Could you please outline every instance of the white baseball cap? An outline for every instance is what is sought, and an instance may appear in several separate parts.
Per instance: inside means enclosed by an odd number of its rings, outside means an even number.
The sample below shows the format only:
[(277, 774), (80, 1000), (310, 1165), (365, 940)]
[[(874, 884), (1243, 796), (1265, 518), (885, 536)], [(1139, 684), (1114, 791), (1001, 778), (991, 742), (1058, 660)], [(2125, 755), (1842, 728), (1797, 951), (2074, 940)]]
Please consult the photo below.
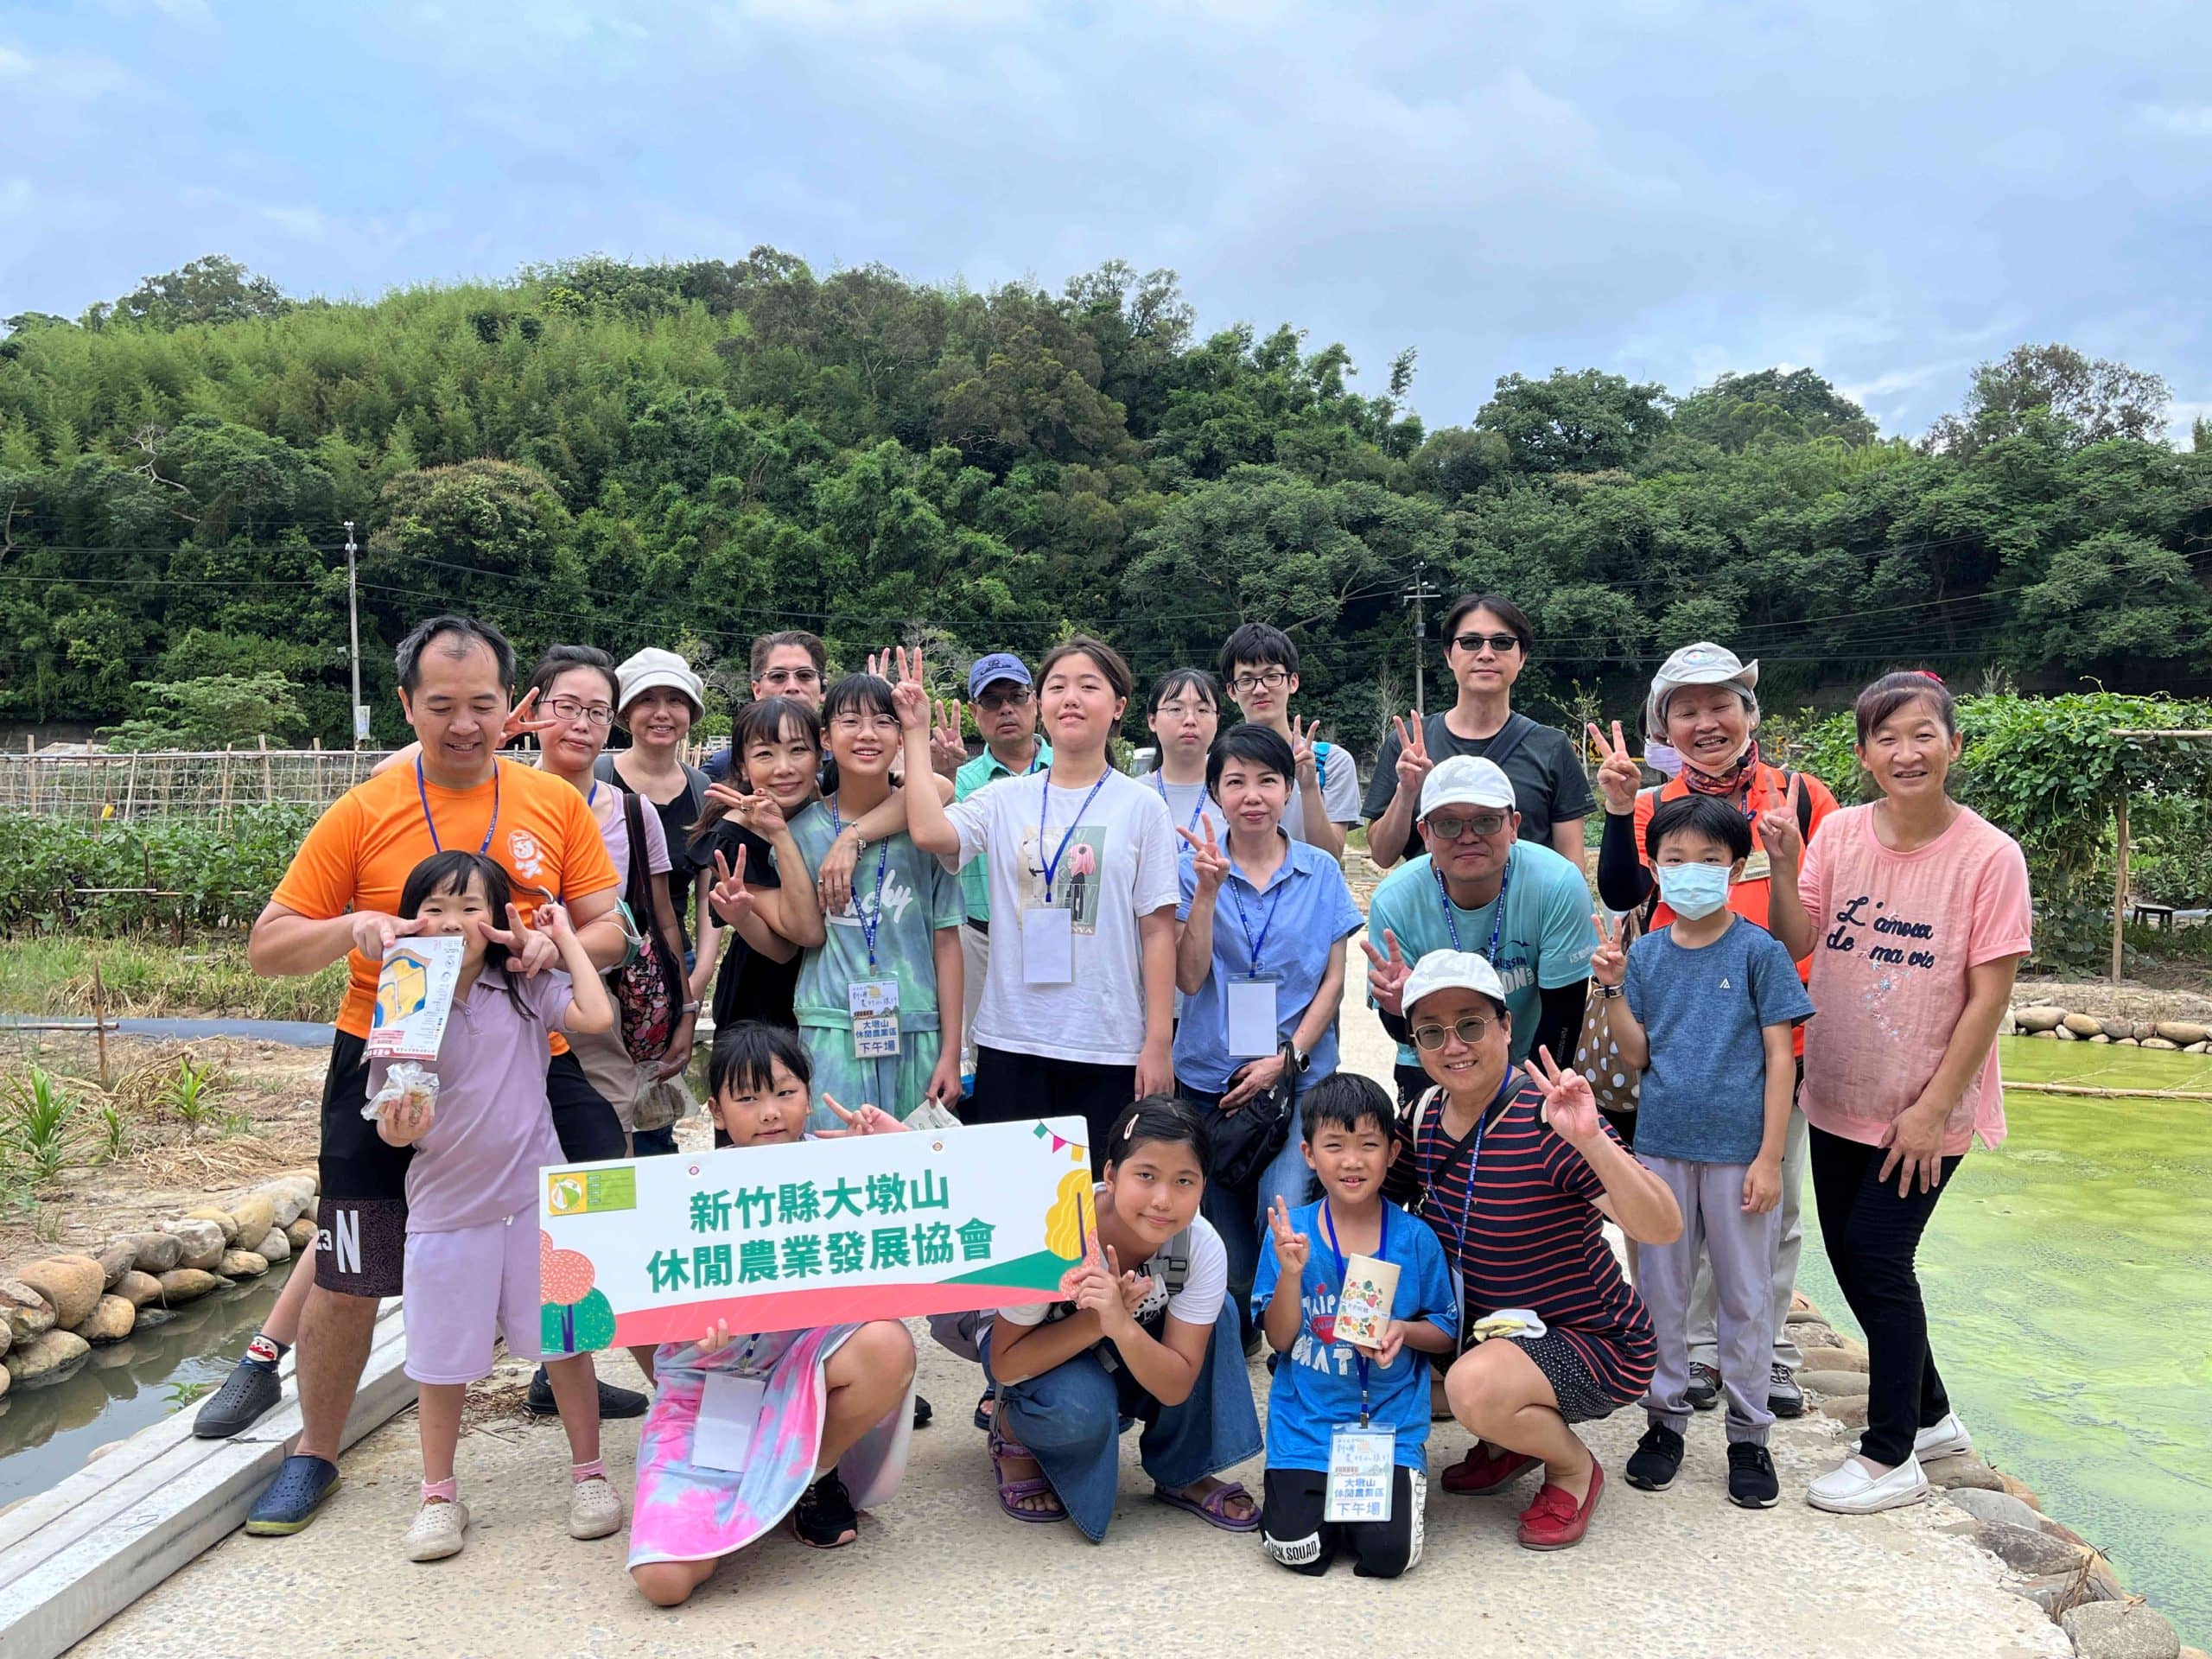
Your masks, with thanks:
[(1665, 705), (1674, 691), (1687, 686), (1731, 683), (1738, 685), (1754, 709), (1757, 706), (1754, 694), (1758, 677), (1758, 664), (1756, 659), (1746, 664), (1728, 649), (1711, 642), (1698, 642), (1678, 649), (1665, 660), (1652, 681), (1644, 711), (1645, 730), (1649, 735), (1664, 735)]
[(1500, 766), (1488, 759), (1454, 754), (1437, 763), (1427, 774), (1420, 797), (1420, 816), (1425, 818), (1443, 806), (1468, 805), (1510, 810), (1516, 806), (1512, 782)]
[(1469, 989), (1503, 1005), (1507, 995), (1495, 969), (1484, 957), (1471, 952), (1446, 950), (1432, 951), (1419, 958), (1402, 990), (1402, 1007), (1408, 1017), (1419, 1001), (1444, 988)]
[(633, 654), (617, 667), (620, 708), (626, 709), (645, 690), (664, 688), (677, 690), (692, 703), (695, 720), (703, 715), (703, 683), (680, 654), (663, 649), (648, 647)]

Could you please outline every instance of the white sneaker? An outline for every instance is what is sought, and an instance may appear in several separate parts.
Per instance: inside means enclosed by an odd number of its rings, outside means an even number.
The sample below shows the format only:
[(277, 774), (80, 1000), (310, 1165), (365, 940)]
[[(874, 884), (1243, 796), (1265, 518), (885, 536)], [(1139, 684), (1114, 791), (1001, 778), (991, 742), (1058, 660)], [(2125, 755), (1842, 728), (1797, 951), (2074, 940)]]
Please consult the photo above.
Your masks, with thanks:
[(468, 1511), (465, 1504), (456, 1502), (423, 1502), (404, 1538), (407, 1558), (414, 1562), (427, 1562), (448, 1558), (460, 1553), (464, 1546), (464, 1533), (468, 1522)]
[(1974, 1446), (1967, 1427), (1955, 1413), (1948, 1413), (1936, 1424), (1919, 1430), (1915, 1436), (1914, 1451), (1916, 1459), (1933, 1460), (1970, 1452)]
[(1930, 1489), (1916, 1456), (1884, 1474), (1876, 1475), (1855, 1455), (1848, 1458), (1835, 1470), (1813, 1481), (1807, 1490), (1807, 1501), (1812, 1507), (1830, 1512), (1851, 1515), (1870, 1514), (1916, 1503), (1926, 1498)]
[(569, 1518), (569, 1535), (576, 1540), (594, 1540), (611, 1535), (621, 1527), (623, 1516), (620, 1499), (604, 1476), (594, 1476), (572, 1484)]

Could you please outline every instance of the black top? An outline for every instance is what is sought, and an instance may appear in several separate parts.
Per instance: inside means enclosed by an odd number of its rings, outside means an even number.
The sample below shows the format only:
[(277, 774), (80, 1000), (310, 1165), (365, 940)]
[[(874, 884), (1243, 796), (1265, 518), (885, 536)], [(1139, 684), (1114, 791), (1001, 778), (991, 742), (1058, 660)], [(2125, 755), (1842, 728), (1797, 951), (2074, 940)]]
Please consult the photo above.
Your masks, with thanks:
[[(752, 1020), (797, 1029), (793, 1000), (804, 952), (782, 963), (761, 956), (733, 930), (714, 985), (711, 1010), (717, 1030), (741, 1020)], [(716, 824), (697, 850), (695, 868), (711, 873), (717, 851), (734, 868), (741, 849), (744, 849), (747, 885), (756, 888), (778, 888), (781, 884), (769, 842), (743, 826), (727, 819)]]
[[(1464, 739), (1451, 732), (1442, 714), (1430, 715), (1425, 720), (1425, 741), (1433, 761), (1462, 754), (1493, 760), (1512, 781), (1522, 821), (1518, 836), (1549, 847), (1554, 823), (1586, 817), (1596, 804), (1573, 744), (1565, 734), (1516, 712), (1489, 739)], [(1387, 814), (1397, 786), (1396, 763), (1401, 748), (1395, 727), (1386, 737), (1370, 777), (1362, 811), (1370, 823)], [(1420, 851), (1417, 837), (1408, 848), (1408, 855)]]
[[(660, 817), (671, 866), (665, 877), (680, 938), (688, 955), (693, 946), (691, 933), (698, 868), (687, 855), (686, 842), (702, 809), (708, 782), (703, 772), (686, 765), (684, 768), (688, 787), (666, 804), (646, 800)], [(614, 755), (603, 753), (594, 766), (594, 777), (609, 783), (626, 794), (637, 792), (615, 768)], [(639, 918), (641, 926), (650, 918)]]

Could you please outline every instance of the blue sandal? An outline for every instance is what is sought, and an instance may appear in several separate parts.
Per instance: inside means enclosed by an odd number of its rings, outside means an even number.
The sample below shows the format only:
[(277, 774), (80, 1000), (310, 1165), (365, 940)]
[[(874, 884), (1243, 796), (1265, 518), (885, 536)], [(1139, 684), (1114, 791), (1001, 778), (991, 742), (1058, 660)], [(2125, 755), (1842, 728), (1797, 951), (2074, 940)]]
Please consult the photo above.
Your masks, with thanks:
[(286, 1458), (274, 1478), (253, 1504), (244, 1529), (249, 1535), (281, 1536), (295, 1535), (308, 1527), (317, 1508), (341, 1485), (341, 1476), (335, 1464), (318, 1457), (294, 1454)]

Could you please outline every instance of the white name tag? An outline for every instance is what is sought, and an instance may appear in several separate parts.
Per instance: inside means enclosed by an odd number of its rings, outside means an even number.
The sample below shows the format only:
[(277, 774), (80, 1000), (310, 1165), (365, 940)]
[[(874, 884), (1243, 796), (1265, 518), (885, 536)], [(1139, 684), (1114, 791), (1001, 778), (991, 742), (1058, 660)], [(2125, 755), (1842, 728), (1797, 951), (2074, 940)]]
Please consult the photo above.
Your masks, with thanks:
[(1072, 911), (1059, 906), (1027, 909), (1021, 913), (1025, 983), (1034, 985), (1069, 984), (1072, 980), (1073, 953)]
[(1268, 979), (1231, 978), (1226, 982), (1227, 1052), (1231, 1058), (1244, 1058), (1275, 1054), (1279, 1047), (1279, 981)]
[(1395, 1433), (1389, 1428), (1347, 1425), (1336, 1428), (1332, 1438), (1324, 1518), (1329, 1523), (1389, 1522), (1391, 1517), (1395, 1469)]
[(855, 1057), (863, 1059), (897, 1058), (900, 1052), (899, 1015), (899, 984), (895, 978), (851, 982), (849, 985), (849, 1004)]
[(710, 1370), (703, 1375), (702, 1398), (693, 1438), (690, 1460), (696, 1465), (731, 1472), (741, 1472), (747, 1467), (767, 1389), (767, 1379)]

